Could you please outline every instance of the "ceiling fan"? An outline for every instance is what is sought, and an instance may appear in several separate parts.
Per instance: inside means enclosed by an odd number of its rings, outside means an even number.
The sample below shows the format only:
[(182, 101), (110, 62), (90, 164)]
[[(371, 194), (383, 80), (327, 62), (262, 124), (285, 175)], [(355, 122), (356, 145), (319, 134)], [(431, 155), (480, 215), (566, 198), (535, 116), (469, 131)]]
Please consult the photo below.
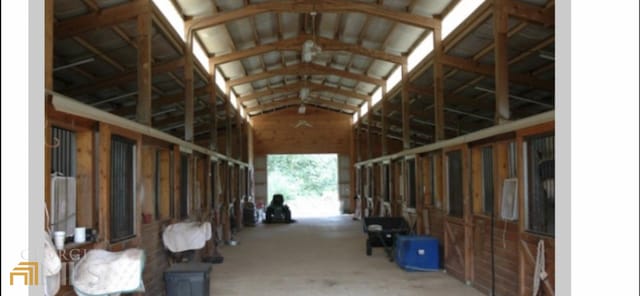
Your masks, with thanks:
[(311, 62), (316, 55), (322, 52), (321, 47), (317, 44), (316, 39), (315, 17), (317, 13), (313, 10), (310, 14), (312, 18), (312, 32), (313, 40), (307, 40), (303, 43), (302, 48), (302, 58), (303, 62), (307, 63)]

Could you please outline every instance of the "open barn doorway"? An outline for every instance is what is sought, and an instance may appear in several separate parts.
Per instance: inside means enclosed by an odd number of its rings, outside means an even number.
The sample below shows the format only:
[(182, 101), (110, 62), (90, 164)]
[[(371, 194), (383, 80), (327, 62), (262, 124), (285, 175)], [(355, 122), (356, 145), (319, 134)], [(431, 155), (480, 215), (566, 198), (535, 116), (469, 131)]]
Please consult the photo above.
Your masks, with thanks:
[(338, 186), (338, 154), (275, 154), (267, 156), (267, 174), (268, 204), (276, 193), (282, 194), (291, 211), (293, 219), (309, 217), (330, 217), (340, 215), (340, 206)]

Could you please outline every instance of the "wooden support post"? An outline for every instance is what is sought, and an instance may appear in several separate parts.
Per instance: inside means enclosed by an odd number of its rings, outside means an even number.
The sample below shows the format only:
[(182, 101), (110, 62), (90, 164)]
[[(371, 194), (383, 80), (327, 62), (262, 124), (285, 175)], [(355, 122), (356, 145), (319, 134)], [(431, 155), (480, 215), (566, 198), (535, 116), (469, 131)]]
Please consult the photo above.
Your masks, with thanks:
[(238, 109), (235, 110), (236, 126), (236, 147), (236, 159), (241, 160), (242, 158), (243, 143), (242, 120), (239, 109), (242, 106), (238, 106)]
[(367, 125), (366, 144), (367, 142), (367, 159), (372, 159), (373, 157), (372, 144), (372, 131), (373, 119), (372, 115), (373, 111), (372, 109), (371, 98), (368, 98), (366, 104), (368, 105), (367, 120), (368, 124)]
[(110, 157), (111, 151), (111, 130), (108, 124), (103, 123), (99, 123), (99, 146), (98, 150), (99, 156), (99, 178), (98, 182), (99, 186), (99, 200), (100, 210), (98, 214), (98, 237), (97, 242), (102, 244), (103, 248), (107, 246), (109, 239), (109, 235), (110, 231), (108, 207), (110, 200), (110, 181), (111, 161)]
[(45, 49), (44, 47), (45, 53), (45, 71), (44, 75), (45, 89), (49, 90), (53, 90), (53, 61), (54, 51), (53, 47), (54, 39), (54, 0), (45, 0)]
[(355, 149), (357, 162), (358, 162), (362, 161), (362, 157), (360, 139), (360, 130), (362, 125), (360, 115), (361, 117), (361, 113), (359, 109), (357, 112), (358, 120), (355, 125)]
[[(185, 114), (184, 139), (188, 142), (193, 142), (194, 134), (193, 130), (194, 122), (194, 107), (195, 103), (194, 92), (193, 69), (194, 71), (192, 47), (194, 39), (190, 31), (186, 30), (187, 34), (184, 52), (185, 61), (184, 70), (184, 84), (185, 86), (184, 91), (185, 101), (184, 106)], [(188, 28), (187, 23), (184, 27)]]
[(409, 81), (407, 64), (406, 62), (402, 64), (402, 74), (401, 85), (402, 89), (401, 91), (402, 123), (403, 149), (407, 149), (411, 148), (410, 139), (410, 112), (409, 108), (410, 103), (409, 92), (408, 93), (409, 85)]
[(226, 124), (225, 131), (225, 138), (226, 144), (225, 155), (229, 156), (230, 158), (232, 155), (232, 130), (231, 111), (232, 105), (231, 107), (230, 98), (230, 89), (228, 86), (227, 89), (226, 93), (227, 101), (225, 107), (225, 120)]
[(387, 119), (388, 113), (388, 103), (384, 98), (387, 92), (386, 85), (382, 85), (382, 98), (380, 103), (381, 105), (381, 116), (382, 114), (381, 123), (382, 127), (381, 138), (381, 147), (382, 151), (381, 155), (383, 156), (389, 154), (388, 146), (387, 131), (388, 133), (389, 123)]
[(210, 93), (209, 108), (210, 117), (209, 122), (209, 134), (210, 138), (209, 143), (209, 149), (213, 151), (217, 151), (217, 116), (217, 86), (215, 82), (216, 65), (211, 60), (209, 66), (210, 71), (209, 80), (209, 89)]
[(222, 220), (223, 226), (223, 239), (227, 242), (231, 240), (231, 236), (230, 213), (231, 183), (231, 168), (230, 163), (227, 162), (225, 169), (225, 187), (223, 207), (223, 222)]
[(441, 29), (438, 28), (433, 31), (434, 39), (434, 45), (435, 57), (433, 65), (434, 105), (434, 117), (435, 121), (434, 136), (436, 142), (445, 139), (444, 101), (444, 89), (443, 66), (440, 60), (443, 54), (443, 49), (441, 37)]
[(505, 0), (496, 0), (494, 3), (494, 10), (493, 17), (494, 23), (493, 30), (495, 47), (494, 51), (495, 55), (495, 100), (496, 104), (495, 115), (495, 123), (498, 124), (504, 123), (510, 119), (509, 94), (509, 72), (508, 49), (508, 21), (509, 17), (505, 8), (507, 4)]
[(152, 120), (152, 116), (151, 112), (152, 108), (151, 102), (152, 90), (152, 77), (151, 70), (152, 66), (151, 43), (151, 36), (152, 20), (151, 13), (145, 13), (137, 16), (137, 26), (138, 36), (136, 40), (137, 44), (137, 74), (138, 98), (136, 110), (137, 111), (136, 116), (138, 122), (145, 125), (151, 125)]
[[(54, 34), (53, 30), (54, 26), (54, 0), (45, 0), (45, 41), (44, 76), (45, 89), (49, 90), (53, 90), (53, 50)], [(50, 204), (51, 180), (51, 149), (46, 144), (44, 151), (45, 168), (44, 172), (45, 196), (45, 207), (49, 208)], [(48, 117), (52, 108), (49, 96), (45, 96), (45, 122), (44, 143), (51, 145), (51, 126)], [(45, 221), (45, 228), (49, 225), (50, 221)]]

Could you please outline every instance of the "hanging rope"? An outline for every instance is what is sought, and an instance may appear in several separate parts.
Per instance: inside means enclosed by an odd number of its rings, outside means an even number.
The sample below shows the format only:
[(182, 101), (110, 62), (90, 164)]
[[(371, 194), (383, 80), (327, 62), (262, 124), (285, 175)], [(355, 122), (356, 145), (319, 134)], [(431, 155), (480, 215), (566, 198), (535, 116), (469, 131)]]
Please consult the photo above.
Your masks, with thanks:
[(540, 281), (544, 281), (547, 278), (548, 274), (546, 273), (544, 248), (544, 242), (545, 241), (541, 240), (538, 242), (536, 260), (534, 273), (533, 284), (533, 291), (532, 296), (537, 296), (539, 291), (540, 285)]
[(51, 145), (47, 143), (45, 143), (45, 146), (49, 148), (56, 148), (60, 146), (60, 142), (59, 138), (55, 137), (53, 139), (53, 144)]

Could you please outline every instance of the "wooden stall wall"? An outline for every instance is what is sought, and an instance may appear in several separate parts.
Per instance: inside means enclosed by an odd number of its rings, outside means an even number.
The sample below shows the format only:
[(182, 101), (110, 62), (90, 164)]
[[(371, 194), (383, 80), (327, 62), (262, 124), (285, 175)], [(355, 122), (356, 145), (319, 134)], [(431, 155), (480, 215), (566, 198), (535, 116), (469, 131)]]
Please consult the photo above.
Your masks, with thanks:
[[(60, 128), (70, 131), (75, 139), (76, 146), (73, 155), (75, 160), (77, 225), (95, 229), (97, 233), (95, 240), (80, 244), (68, 243), (63, 254), (73, 254), (73, 256), (63, 256), (63, 273), (61, 277), (62, 287), (58, 295), (74, 295), (73, 288), (68, 285), (70, 273), (75, 263), (91, 249), (103, 249), (111, 251), (120, 251), (130, 248), (142, 248), (146, 256), (143, 277), (147, 295), (164, 295), (164, 286), (163, 273), (170, 263), (161, 238), (162, 232), (167, 225), (181, 220), (181, 188), (187, 188), (188, 219), (211, 220), (215, 229), (219, 215), (215, 215), (211, 199), (217, 194), (229, 197), (231, 187), (220, 183), (217, 190), (213, 188), (215, 180), (208, 180), (209, 173), (212, 169), (209, 156), (196, 153), (188, 154), (187, 168), (189, 175), (186, 183), (181, 182), (181, 158), (182, 152), (178, 146), (133, 132), (123, 128), (55, 111), (48, 100), (46, 104), (47, 109), (45, 127), (48, 147), (45, 162), (45, 185), (47, 189), (44, 199), (49, 210), (51, 206), (51, 191), (52, 149), (56, 149), (55, 140), (51, 131), (53, 127)], [(110, 234), (111, 220), (111, 167), (112, 143), (114, 135), (129, 140), (134, 146), (133, 166), (134, 182), (133, 196), (135, 204), (132, 212), (133, 234), (121, 240), (113, 241)], [(196, 252), (195, 258), (211, 254), (215, 246), (210, 242), (206, 248)], [(220, 173), (222, 178), (227, 178), (228, 172)], [(241, 189), (235, 188), (235, 194), (239, 193)], [(239, 180), (237, 171), (234, 180)]]
[[(472, 225), (471, 200), (469, 194), (469, 163), (468, 150), (465, 144), (454, 147), (450, 147), (444, 150), (444, 159), (445, 195), (446, 213), (443, 226), (444, 230), (444, 264), (447, 271), (455, 277), (470, 284), (473, 277), (472, 272), (473, 262), (471, 257), (472, 247)], [(453, 163), (455, 154), (458, 158), (457, 168), (460, 170), (454, 170)], [(454, 205), (454, 191), (458, 196), (457, 205)], [(455, 184), (453, 176), (457, 173), (458, 174), (455, 178), (459, 183)]]
[[(473, 222), (474, 226), (473, 241), (474, 248), (473, 253), (474, 264), (473, 275), (473, 285), (481, 291), (488, 293), (492, 290), (492, 277), (495, 282), (495, 295), (516, 295), (518, 291), (518, 274), (514, 271), (518, 269), (518, 221), (508, 221), (501, 217), (502, 188), (505, 179), (516, 177), (511, 171), (515, 171), (515, 157), (509, 158), (509, 143), (515, 144), (515, 138), (504, 141), (492, 142), (471, 147), (472, 153), (471, 175), (473, 206)], [(493, 208), (484, 208), (486, 195), (490, 194), (483, 183), (484, 178), (492, 178), (493, 182), (492, 188)], [(491, 151), (490, 156), (492, 160), (491, 176), (485, 176), (483, 160), (483, 151)], [(492, 253), (493, 255), (493, 270), (492, 267)], [(492, 226), (492, 213), (494, 221)]]
[(527, 201), (526, 196), (525, 183), (529, 182), (525, 172), (527, 157), (523, 156), (525, 149), (525, 143), (528, 137), (543, 135), (553, 135), (554, 131), (554, 121), (544, 124), (517, 131), (517, 150), (519, 154), (518, 161), (518, 177), (519, 181), (518, 186), (519, 218), (519, 227), (520, 233), (518, 246), (519, 256), (520, 295), (531, 295), (533, 287), (533, 276), (536, 264), (538, 246), (542, 240), (544, 245), (545, 271), (549, 276), (539, 283), (541, 295), (554, 295), (555, 291), (555, 240), (553, 235), (536, 233), (529, 230), (526, 224), (526, 206)]

